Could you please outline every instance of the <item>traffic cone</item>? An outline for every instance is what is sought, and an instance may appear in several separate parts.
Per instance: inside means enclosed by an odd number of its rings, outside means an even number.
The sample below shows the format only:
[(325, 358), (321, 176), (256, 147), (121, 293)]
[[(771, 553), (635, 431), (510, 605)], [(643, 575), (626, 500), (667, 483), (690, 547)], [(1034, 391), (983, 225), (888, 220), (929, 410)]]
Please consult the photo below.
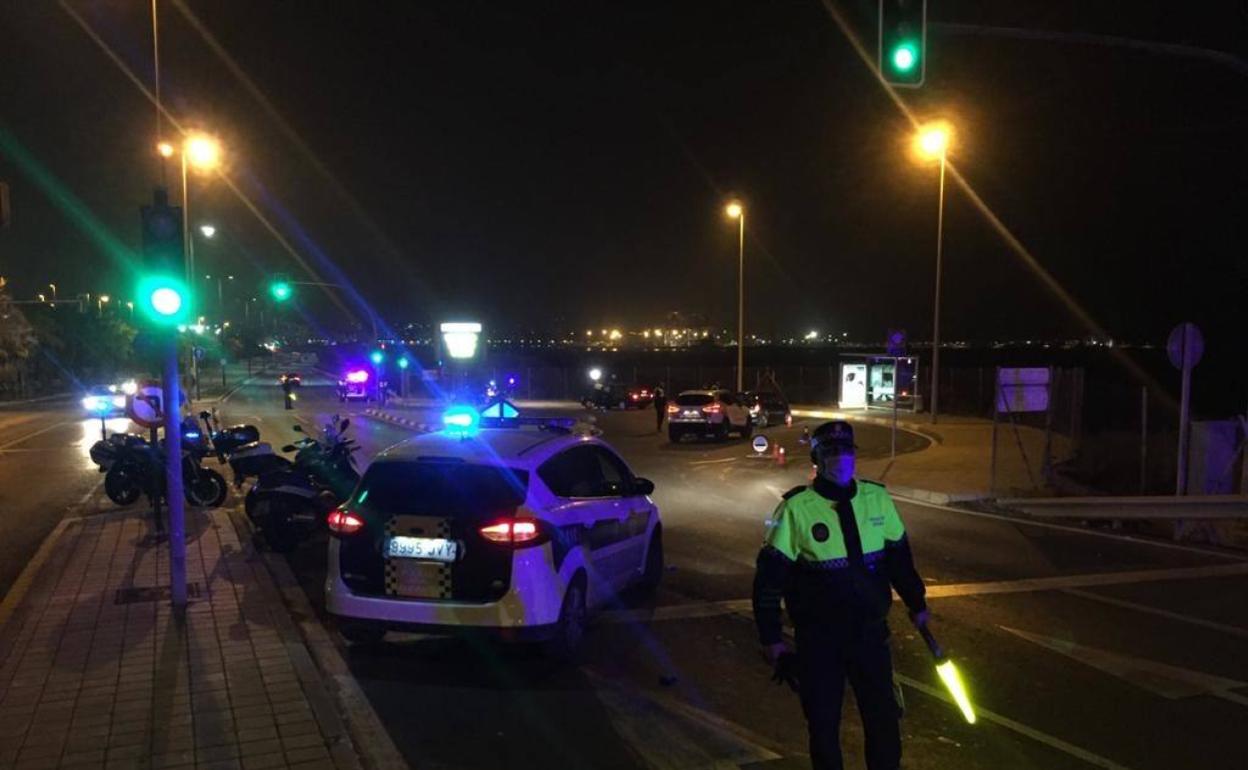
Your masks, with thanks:
[(773, 452), (777, 465), (783, 467), (787, 465), (787, 455), (784, 447), (777, 444)]

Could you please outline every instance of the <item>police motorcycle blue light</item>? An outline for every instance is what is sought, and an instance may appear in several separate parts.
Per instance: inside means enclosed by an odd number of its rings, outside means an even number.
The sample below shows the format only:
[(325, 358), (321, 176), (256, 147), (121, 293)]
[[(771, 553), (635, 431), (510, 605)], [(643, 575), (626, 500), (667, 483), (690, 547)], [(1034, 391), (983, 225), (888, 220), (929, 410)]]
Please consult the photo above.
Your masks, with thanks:
[(480, 420), (480, 416), (474, 408), (467, 406), (455, 406), (446, 410), (442, 416), (442, 422), (447, 430), (467, 433), (476, 429)]

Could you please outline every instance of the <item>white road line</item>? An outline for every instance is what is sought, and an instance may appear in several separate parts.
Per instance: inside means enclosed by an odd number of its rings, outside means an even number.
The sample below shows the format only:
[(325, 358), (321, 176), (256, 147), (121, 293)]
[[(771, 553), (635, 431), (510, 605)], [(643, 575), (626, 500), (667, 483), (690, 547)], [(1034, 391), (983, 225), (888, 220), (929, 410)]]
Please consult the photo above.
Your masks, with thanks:
[(1248, 557), (1242, 555), (1175, 543), (1093, 530), (1067, 525), (1062, 525), (1003, 515), (952, 507), (894, 494), (896, 500), (912, 505), (955, 513), (967, 516), (999, 520), (1017, 525), (1062, 531), (1089, 536), (1105, 538), (1135, 544), (1221, 557), (1229, 560), (1248, 561)]
[(731, 457), (730, 458), (696, 461), (689, 462), (688, 465), (696, 466), (701, 465), (730, 463), (736, 461), (740, 458)]
[[(1020, 734), (1054, 749), (1079, 759), (1093, 766), (1113, 770), (1129, 770), (1125, 766), (1058, 738), (976, 705), (975, 710), (978, 717)], [(954, 706), (954, 700), (944, 692), (927, 684), (895, 672), (894, 677), (903, 684), (920, 692)]]
[(12, 440), (0, 446), (0, 450), (3, 450), (60, 427), (67, 425), (74, 424), (68, 421), (60, 421), (52, 424), (17, 439)]
[(1248, 564), (1244, 563), (1181, 568), (1125, 571), (1022, 579), (1003, 581), (990, 581), (930, 586), (927, 592), (927, 598), (942, 598), (977, 595), (1029, 592), (1098, 586), (1130, 584), (1171, 580), (1187, 580), (1248, 574)]
[(1078, 597), (1144, 613), (1151, 614), (1173, 620), (1203, 627), (1240, 638), (1248, 639), (1248, 629), (1229, 625), (1166, 610), (1130, 601), (1078, 589), (1066, 589), (1062, 592)]

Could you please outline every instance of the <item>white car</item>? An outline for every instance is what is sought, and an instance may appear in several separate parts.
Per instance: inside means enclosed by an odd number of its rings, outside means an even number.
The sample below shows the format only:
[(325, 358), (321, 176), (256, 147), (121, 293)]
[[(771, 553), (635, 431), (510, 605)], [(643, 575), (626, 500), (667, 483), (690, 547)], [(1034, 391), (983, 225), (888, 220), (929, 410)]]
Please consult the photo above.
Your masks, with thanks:
[(494, 421), (499, 427), (460, 426), (415, 437), (379, 455), (367, 470), (353, 495), (328, 517), (331, 535), (326, 583), (327, 608), (349, 642), (376, 642), (390, 629), (436, 634), (480, 631), (507, 640), (544, 642), (556, 657), (573, 657), (584, 632), (588, 614), (634, 584), (656, 589), (663, 571), (662, 531), (659, 510), (649, 496), (654, 483), (635, 476), (616, 452), (601, 439), (575, 432), (573, 421), (520, 418)]
[(736, 431), (743, 437), (750, 437), (753, 427), (750, 412), (742, 400), (726, 389), (684, 390), (667, 407), (667, 414), (669, 439), (673, 442), (679, 442), (686, 434), (710, 435), (718, 439), (727, 438), (731, 432)]

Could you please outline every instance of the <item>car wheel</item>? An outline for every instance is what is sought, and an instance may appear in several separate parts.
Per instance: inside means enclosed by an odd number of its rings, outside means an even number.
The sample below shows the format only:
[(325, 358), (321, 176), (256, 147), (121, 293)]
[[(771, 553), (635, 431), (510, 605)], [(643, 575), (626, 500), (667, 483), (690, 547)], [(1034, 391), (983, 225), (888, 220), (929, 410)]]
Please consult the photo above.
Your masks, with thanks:
[(548, 657), (563, 662), (574, 662), (581, 648), (588, 618), (585, 590), (585, 581), (583, 576), (578, 575), (569, 586), (565, 593), (554, 637), (545, 644), (545, 652)]
[(731, 423), (728, 417), (725, 415), (723, 420), (716, 426), (715, 437), (717, 441), (724, 441), (729, 437), (731, 428)]
[(661, 581), (665, 566), (664, 558), (661, 527), (655, 526), (647, 549), (645, 565), (640, 583), (641, 590), (648, 594), (652, 594), (656, 592)]
[(683, 435), (682, 431), (675, 426), (669, 425), (668, 431), (669, 437), (669, 441), (673, 443), (679, 443)]
[(762, 429), (768, 427), (768, 419), (766, 413), (760, 412), (757, 418), (755, 423), (755, 427)]
[(747, 440), (751, 438), (753, 433), (753, 423), (751, 417), (747, 416), (744, 424), (741, 429), (740, 433), (741, 437)]
[(354, 645), (374, 645), (382, 642), (388, 629), (382, 624), (375, 622), (354, 620), (352, 621), (342, 621), (339, 625), (339, 633), (350, 643)]

